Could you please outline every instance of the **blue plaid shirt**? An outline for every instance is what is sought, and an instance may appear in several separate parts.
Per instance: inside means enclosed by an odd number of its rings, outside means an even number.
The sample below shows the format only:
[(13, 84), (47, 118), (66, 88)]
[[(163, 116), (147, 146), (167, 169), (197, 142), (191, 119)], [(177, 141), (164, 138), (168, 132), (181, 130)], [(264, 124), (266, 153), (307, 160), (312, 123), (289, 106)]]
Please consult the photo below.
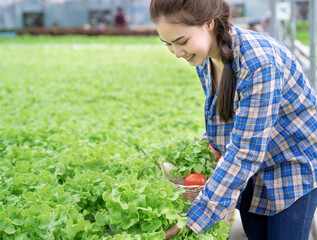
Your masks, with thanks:
[(299, 198), (317, 187), (316, 179), (317, 167), (317, 106), (315, 92), (294, 55), (284, 46), (277, 41), (263, 34), (245, 30), (232, 26), (233, 49), (234, 59), (231, 66), (236, 73), (236, 87), (234, 103), (234, 119), (226, 123), (221, 121), (215, 105), (218, 94), (217, 92), (213, 98), (211, 92), (211, 77), (208, 58), (196, 69), (206, 95), (205, 110), (206, 132), (210, 144), (222, 154), (214, 173), (207, 181), (204, 188), (187, 211), (188, 217), (187, 225), (198, 234), (206, 230), (217, 222), (225, 218), (229, 210), (235, 204), (251, 176), (254, 184), (254, 193), (249, 211), (261, 215), (273, 215), (287, 208)]

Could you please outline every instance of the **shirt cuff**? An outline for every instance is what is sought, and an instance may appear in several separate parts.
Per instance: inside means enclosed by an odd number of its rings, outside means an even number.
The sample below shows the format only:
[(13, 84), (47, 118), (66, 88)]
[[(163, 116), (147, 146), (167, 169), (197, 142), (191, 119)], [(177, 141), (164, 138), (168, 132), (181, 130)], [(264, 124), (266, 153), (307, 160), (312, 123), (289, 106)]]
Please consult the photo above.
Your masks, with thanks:
[(217, 222), (210, 218), (210, 216), (205, 210), (200, 207), (196, 205), (192, 205), (187, 211), (187, 218), (188, 216), (187, 222), (187, 226), (197, 234), (200, 234), (205, 231)]

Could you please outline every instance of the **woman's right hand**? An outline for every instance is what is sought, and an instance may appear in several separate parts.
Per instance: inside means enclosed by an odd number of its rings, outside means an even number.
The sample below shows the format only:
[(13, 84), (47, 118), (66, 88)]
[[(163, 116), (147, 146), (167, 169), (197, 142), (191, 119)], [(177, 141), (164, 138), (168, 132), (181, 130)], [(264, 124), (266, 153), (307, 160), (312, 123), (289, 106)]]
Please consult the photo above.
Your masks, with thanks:
[(173, 237), (179, 233), (181, 229), (176, 225), (178, 224), (175, 224), (167, 230), (165, 232), (165, 239), (163, 240), (165, 240), (169, 239)]

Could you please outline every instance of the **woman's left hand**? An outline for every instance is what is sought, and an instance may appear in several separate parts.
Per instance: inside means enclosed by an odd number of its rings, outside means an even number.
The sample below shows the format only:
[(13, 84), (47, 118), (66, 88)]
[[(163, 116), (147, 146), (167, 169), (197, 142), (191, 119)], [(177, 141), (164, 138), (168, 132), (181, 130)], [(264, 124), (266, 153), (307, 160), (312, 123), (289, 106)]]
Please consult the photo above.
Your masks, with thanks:
[(167, 230), (165, 232), (165, 239), (163, 240), (165, 240), (169, 239), (173, 237), (179, 233), (181, 229), (176, 225), (178, 224), (175, 224)]

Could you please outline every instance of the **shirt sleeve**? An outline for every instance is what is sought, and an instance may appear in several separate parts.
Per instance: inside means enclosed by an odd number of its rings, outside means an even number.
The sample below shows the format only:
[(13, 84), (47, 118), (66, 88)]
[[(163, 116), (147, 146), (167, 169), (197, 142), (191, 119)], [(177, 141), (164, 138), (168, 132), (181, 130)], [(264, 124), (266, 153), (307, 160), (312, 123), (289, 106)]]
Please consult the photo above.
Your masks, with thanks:
[(253, 175), (261, 168), (269, 140), (272, 127), (276, 121), (278, 114), (281, 99), (282, 83), (282, 73), (274, 66), (269, 64), (261, 67), (253, 73), (248, 73), (244, 79), (237, 86), (237, 90), (240, 99), (235, 114), (235, 119), (230, 138), (230, 142), (226, 147), (226, 152), (220, 159), (214, 173), (207, 181), (204, 188), (197, 197), (187, 211), (188, 220), (186, 225), (190, 228), (198, 235), (219, 221), (225, 218), (231, 206), (233, 206), (239, 196), (241, 191), (245, 188), (248, 180)]

